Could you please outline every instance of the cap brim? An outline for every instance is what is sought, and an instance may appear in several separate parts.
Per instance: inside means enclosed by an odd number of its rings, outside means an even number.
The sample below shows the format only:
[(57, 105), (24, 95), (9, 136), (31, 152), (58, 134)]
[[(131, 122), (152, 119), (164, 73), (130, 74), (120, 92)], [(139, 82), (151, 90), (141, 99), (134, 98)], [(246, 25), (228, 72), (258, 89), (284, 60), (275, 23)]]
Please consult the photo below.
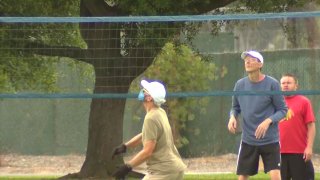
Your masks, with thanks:
[(249, 54), (247, 52), (243, 52), (241, 55), (241, 58), (244, 59), (245, 59), (245, 57)]
[(146, 88), (147, 87), (149, 83), (145, 80), (142, 80), (141, 83), (140, 83), (143, 88)]
[(141, 83), (140, 83), (144, 90), (145, 89), (149, 94), (149, 88), (150, 90), (149, 85), (150, 87), (149, 83), (150, 84), (148, 81), (144, 80), (142, 80)]

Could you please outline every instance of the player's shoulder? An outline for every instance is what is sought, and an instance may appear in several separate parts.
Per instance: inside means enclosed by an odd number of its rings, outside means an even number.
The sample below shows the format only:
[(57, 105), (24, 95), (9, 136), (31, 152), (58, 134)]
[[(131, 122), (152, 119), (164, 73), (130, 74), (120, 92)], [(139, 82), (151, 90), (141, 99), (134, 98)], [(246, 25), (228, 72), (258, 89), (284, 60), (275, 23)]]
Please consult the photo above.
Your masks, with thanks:
[(236, 83), (239, 84), (246, 83), (244, 82), (249, 81), (249, 79), (247, 75), (246, 77), (244, 77), (238, 80)]
[(307, 97), (303, 95), (298, 95), (300, 94), (296, 95), (297, 96), (295, 97), (300, 99), (300, 101), (304, 101), (305, 102), (310, 103), (310, 99)]
[(275, 78), (271, 76), (267, 75), (265, 77), (267, 81), (269, 81), (275, 83), (279, 83), (279, 81)]
[(158, 107), (160, 108), (155, 108), (151, 110), (147, 113), (146, 118), (151, 119), (153, 121), (159, 121), (159, 118), (161, 118), (165, 112), (162, 108)]
[(265, 79), (264, 83), (265, 81), (265, 85), (271, 88), (271, 90), (280, 90), (280, 84), (278, 80), (271, 76), (267, 75), (266, 75)]

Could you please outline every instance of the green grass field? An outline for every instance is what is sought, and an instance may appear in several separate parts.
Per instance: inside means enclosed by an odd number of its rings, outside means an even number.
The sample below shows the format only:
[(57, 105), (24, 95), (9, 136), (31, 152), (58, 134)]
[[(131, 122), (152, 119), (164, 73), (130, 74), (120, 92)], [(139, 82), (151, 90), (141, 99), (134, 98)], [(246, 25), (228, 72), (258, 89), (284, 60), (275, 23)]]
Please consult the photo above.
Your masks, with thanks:
[[(184, 178), (184, 180), (236, 180), (237, 178), (238, 177), (234, 174), (190, 174), (186, 174)], [(0, 174), (0, 180), (41, 180), (54, 180), (58, 178), (59, 177), (53, 176), (1, 176)], [(265, 179), (268, 180), (269, 178), (269, 176), (263, 173), (259, 173), (259, 174), (250, 178), (250, 180), (261, 180)], [(320, 173), (316, 173), (316, 177), (315, 178), (316, 180), (320, 180)], [(137, 180), (135, 179), (129, 179), (132, 180)]]

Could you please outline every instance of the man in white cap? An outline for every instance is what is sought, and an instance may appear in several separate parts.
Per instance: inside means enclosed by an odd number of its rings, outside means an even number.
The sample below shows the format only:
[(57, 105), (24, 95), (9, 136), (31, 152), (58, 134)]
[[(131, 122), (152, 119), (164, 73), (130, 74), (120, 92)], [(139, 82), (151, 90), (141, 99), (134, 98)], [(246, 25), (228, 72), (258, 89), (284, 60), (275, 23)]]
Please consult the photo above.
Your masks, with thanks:
[[(264, 169), (265, 173), (269, 173), (271, 180), (281, 180), (280, 169), (280, 154), (279, 135), (278, 122), (286, 116), (287, 108), (282, 95), (270, 95), (266, 94), (261, 96), (257, 95), (234, 95), (232, 98), (232, 106), (229, 119), (228, 128), (231, 133), (235, 133), (237, 128), (239, 125), (237, 119), (241, 113), (242, 117), (242, 121), (241, 123), (242, 131), (241, 142), (239, 150), (237, 165), (237, 174), (239, 180), (245, 180), (250, 178), (248, 177), (258, 173), (259, 161), (261, 155), (264, 165)], [(264, 61), (263, 56), (258, 52), (253, 50), (242, 52), (241, 57), (244, 60), (245, 70), (247, 72), (248, 76), (237, 81), (234, 88), (234, 91), (280, 91), (280, 85), (278, 81), (272, 77), (264, 74), (261, 71)]]
[(143, 102), (143, 105), (147, 113), (144, 119), (142, 133), (137, 135), (127, 142), (121, 145), (114, 150), (113, 157), (122, 153), (125, 153), (127, 148), (135, 147), (142, 143), (143, 145), (143, 149), (124, 165), (117, 170), (113, 175), (115, 178), (123, 178), (135, 167), (146, 161), (147, 167), (147, 173), (143, 180), (157, 179), (158, 180), (182, 180), (186, 166), (183, 162), (176, 147), (175, 147), (171, 129), (166, 112), (160, 107), (165, 101), (166, 91), (162, 83), (155, 81), (149, 82), (143, 79), (141, 82), (142, 89), (139, 94), (138, 99)]

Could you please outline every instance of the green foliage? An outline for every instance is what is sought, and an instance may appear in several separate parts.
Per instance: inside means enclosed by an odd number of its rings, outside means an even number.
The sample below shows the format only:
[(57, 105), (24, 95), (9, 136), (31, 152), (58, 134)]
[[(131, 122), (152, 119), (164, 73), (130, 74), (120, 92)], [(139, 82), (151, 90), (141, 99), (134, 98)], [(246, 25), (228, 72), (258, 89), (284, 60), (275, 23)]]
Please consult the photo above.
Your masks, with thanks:
[[(174, 15), (189, 14), (187, 15), (204, 13), (206, 12), (201, 12), (196, 8), (195, 7), (200, 6), (199, 1), (195, 0), (174, 0), (176, 1), (168, 0), (156, 0), (152, 1), (146, 0), (134, 0), (136, 1), (128, 0), (114, 0), (118, 5), (121, 9), (124, 14), (137, 15)], [(202, 6), (209, 6), (213, 2), (209, 0), (202, 0), (201, 3)], [(194, 7), (194, 8), (190, 8), (190, 7)]]
[[(219, 70), (214, 64), (203, 61), (201, 57), (193, 52), (188, 46), (184, 45), (175, 46), (173, 43), (167, 43), (163, 48), (161, 53), (156, 58), (154, 62), (146, 71), (143, 75), (144, 76), (151, 79), (158, 79), (162, 81), (166, 84), (168, 93), (177, 92), (191, 92), (208, 91), (210, 87), (210, 83), (220, 77)], [(207, 113), (205, 108), (208, 104), (208, 98), (170, 98), (166, 100), (169, 108), (169, 113), (168, 115), (173, 128), (177, 146), (181, 147), (188, 144), (189, 142), (187, 138), (182, 135), (185, 133), (198, 135), (201, 130), (194, 127), (188, 127), (188, 122), (197, 120), (197, 113)], [(139, 85), (138, 79), (132, 84)], [(137, 85), (134, 89), (137, 90)]]
[(45, 63), (42, 62), (47, 60), (43, 57), (36, 57), (24, 58), (13, 56), (7, 56), (7, 58), (12, 58), (6, 61), (1, 57), (0, 75), (1, 79), (0, 92), (15, 92), (22, 89), (26, 91), (41, 90), (48, 92), (55, 91), (55, 84), (57, 77), (56, 73), (54, 68), (52, 68), (54, 65), (54, 61), (50, 61)]
[[(78, 24), (68, 23), (63, 24), (59, 23), (51, 24), (34, 23), (22, 24), (21, 23), (13, 24), (6, 24), (0, 27), (0, 47), (1, 51), (0, 64), (0, 92), (36, 91), (47, 92), (54, 92), (58, 91), (56, 84), (57, 79), (56, 64), (60, 59), (57, 57), (50, 57), (33, 55), (36, 54), (26, 49), (29, 43), (36, 43), (54, 46), (76, 46), (85, 48), (86, 46), (81, 37)], [(2, 12), (4, 16), (79, 16), (79, 10), (80, 0), (70, 0), (66, 1), (62, 0), (55, 0), (41, 1), (27, 0), (23, 1), (19, 0), (2, 0), (0, 3), (0, 12)]]
[(80, 0), (39, 0), (1, 0), (0, 5), (0, 12), (4, 14), (4, 16), (15, 16), (19, 17), (19, 16), (23, 17), (32, 16), (53, 16), (51, 17), (59, 16), (63, 17), (64, 16), (79, 16), (79, 12)]
[(271, 12), (279, 12), (288, 11), (288, 8), (299, 7), (303, 6), (310, 1), (306, 0), (293, 0), (295, 1), (289, 0), (270, 0), (266, 1), (262, 0), (254, 0), (256, 1), (248, 0), (241, 0), (241, 5), (246, 7), (251, 10), (258, 13)]

